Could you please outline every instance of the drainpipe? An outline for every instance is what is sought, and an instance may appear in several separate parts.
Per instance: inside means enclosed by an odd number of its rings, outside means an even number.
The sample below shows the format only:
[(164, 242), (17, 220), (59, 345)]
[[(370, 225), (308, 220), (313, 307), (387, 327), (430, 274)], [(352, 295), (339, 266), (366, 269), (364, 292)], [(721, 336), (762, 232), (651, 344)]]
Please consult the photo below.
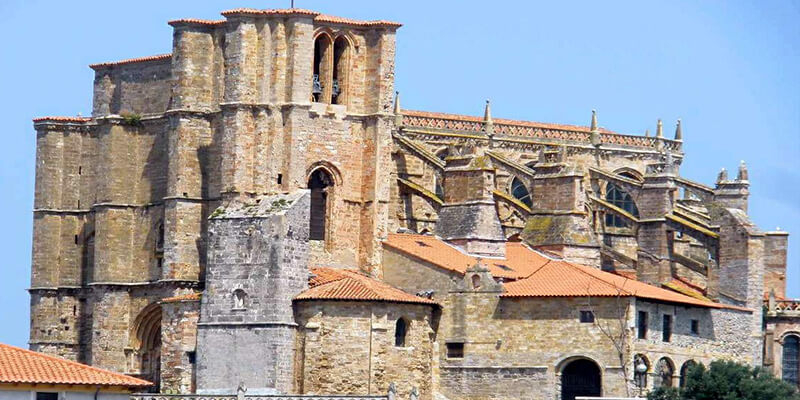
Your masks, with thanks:
[(372, 368), (372, 353), (373, 331), (373, 318), (374, 316), (372, 312), (370, 312), (370, 320), (369, 335), (368, 366), (368, 391), (367, 395), (371, 395)]
[(98, 400), (98, 398), (100, 390), (100, 388), (102, 387), (98, 386), (95, 391), (94, 396), (94, 400)]

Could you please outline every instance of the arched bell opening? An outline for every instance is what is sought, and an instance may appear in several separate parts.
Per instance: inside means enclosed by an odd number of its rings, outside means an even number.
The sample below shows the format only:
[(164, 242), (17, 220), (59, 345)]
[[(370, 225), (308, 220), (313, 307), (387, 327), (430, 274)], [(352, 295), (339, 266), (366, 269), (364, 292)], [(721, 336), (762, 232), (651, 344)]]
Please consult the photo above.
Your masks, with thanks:
[(331, 74), (331, 49), (332, 45), (330, 36), (326, 33), (320, 33), (314, 41), (314, 54), (312, 84), (312, 102), (329, 102), (331, 94), (331, 85), (329, 81)]
[(334, 42), (333, 47), (332, 89), (331, 100), (331, 104), (346, 104), (348, 91), (348, 80), (350, 47), (348, 41), (345, 36), (338, 36)]

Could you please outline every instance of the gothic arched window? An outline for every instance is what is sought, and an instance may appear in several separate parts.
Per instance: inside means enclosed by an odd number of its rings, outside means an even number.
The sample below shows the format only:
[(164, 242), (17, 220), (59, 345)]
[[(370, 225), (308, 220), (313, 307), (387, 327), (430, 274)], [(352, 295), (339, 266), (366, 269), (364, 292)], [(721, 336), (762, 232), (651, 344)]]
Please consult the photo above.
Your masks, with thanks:
[[(638, 210), (630, 194), (613, 183), (608, 183), (606, 190), (606, 201), (619, 208), (638, 218), (639, 215)], [(606, 214), (605, 222), (606, 226), (619, 227), (626, 227), (628, 226), (625, 220), (620, 216), (610, 213)]]
[(789, 335), (784, 338), (782, 352), (782, 379), (791, 384), (797, 386), (800, 382), (800, 374), (798, 370), (800, 369), (800, 337), (793, 335)]
[(532, 202), (531, 198), (530, 193), (525, 185), (521, 180), (516, 177), (514, 177), (511, 184), (511, 193), (513, 197), (514, 197), (530, 208), (532, 207)]
[(396, 323), (395, 336), (395, 347), (406, 347), (406, 339), (408, 327), (407, 321), (403, 318), (399, 318)]
[(330, 175), (322, 168), (318, 168), (312, 173), (308, 183), (308, 187), (311, 191), (310, 198), (310, 223), (309, 240), (324, 240), (326, 236), (326, 225), (328, 202), (328, 188), (333, 185), (333, 181)]

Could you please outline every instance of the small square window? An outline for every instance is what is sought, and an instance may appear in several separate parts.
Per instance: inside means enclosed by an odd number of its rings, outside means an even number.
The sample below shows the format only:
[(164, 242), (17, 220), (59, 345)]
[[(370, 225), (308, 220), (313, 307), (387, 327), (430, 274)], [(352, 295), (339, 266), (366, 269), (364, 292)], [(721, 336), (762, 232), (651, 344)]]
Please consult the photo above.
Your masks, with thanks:
[(446, 344), (447, 350), (447, 358), (464, 358), (464, 342), (454, 342)]
[(592, 311), (580, 311), (580, 322), (583, 323), (593, 323), (594, 321), (594, 315)]
[(691, 321), (691, 333), (695, 335), (699, 334), (699, 320), (695, 319), (694, 319), (692, 320)]
[(36, 395), (36, 400), (58, 400), (58, 397), (59, 399), (58, 393), (48, 392), (37, 392)]
[(187, 357), (190, 364), (195, 364), (196, 362), (196, 352), (194, 351), (190, 351), (186, 352)]

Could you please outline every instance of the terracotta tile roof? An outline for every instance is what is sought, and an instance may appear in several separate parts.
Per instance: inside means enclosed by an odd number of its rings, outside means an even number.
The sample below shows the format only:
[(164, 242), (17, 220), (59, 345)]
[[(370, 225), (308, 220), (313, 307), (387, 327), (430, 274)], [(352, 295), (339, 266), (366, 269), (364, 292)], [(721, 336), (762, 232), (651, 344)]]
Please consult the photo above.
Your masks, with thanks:
[(505, 284), (506, 292), (501, 297), (566, 297), (570, 296), (581, 297), (589, 296), (596, 297), (632, 296), (644, 299), (703, 307), (718, 308), (728, 308), (724, 305), (698, 299), (620, 276), (594, 268), (564, 261), (548, 263), (528, 278)]
[[(434, 236), (413, 234), (404, 234), (398, 233), (389, 235), (384, 245), (413, 257), (424, 260), (441, 268), (459, 273), (464, 274), (467, 268), (474, 266), (477, 262), (476, 258)], [(518, 279), (527, 277), (551, 260), (520, 242), (507, 242), (506, 247), (506, 259), (492, 258), (482, 258), (482, 263), (487, 265), (492, 275), (499, 278)]]
[(187, 294), (170, 297), (161, 300), (162, 303), (167, 303), (185, 301), (199, 301), (203, 295), (200, 293), (191, 293)]
[[(633, 296), (644, 299), (712, 308), (726, 308), (750, 311), (749, 309), (698, 299), (594, 268), (556, 259), (549, 258), (522, 243), (506, 242), (506, 259), (483, 258), (481, 262), (487, 266), (494, 277), (516, 279), (515, 281), (503, 283), (506, 291), (501, 297), (608, 297), (617, 296), (628, 297)], [(434, 236), (413, 234), (390, 234), (383, 245), (441, 268), (463, 274), (477, 262), (476, 258)]]
[(166, 60), (171, 58), (172, 54), (165, 54), (150, 56), (128, 59), (117, 61), (92, 64), (89, 65), (90, 68), (95, 69), (116, 66), (129, 64), (143, 62), (157, 61)]
[(339, 300), (362, 301), (384, 301), (404, 303), (414, 303), (436, 305), (437, 303), (432, 300), (410, 294), (367, 276), (355, 270), (338, 269), (323, 267), (311, 268), (312, 276), (309, 281), (310, 288), (296, 296), (293, 300)]
[(112, 372), (20, 348), (0, 343), (0, 383), (33, 384), (51, 384), (117, 386), (136, 388), (151, 386), (150, 382), (118, 373)]
[(325, 15), (315, 11), (304, 9), (263, 9), (263, 10), (248, 8), (239, 8), (221, 12), (222, 16), (245, 15), (253, 16), (270, 15), (302, 15), (313, 16), (315, 22), (340, 24), (363, 27), (383, 26), (394, 27), (400, 27), (402, 24), (395, 22), (383, 20), (375, 20), (369, 21), (357, 20), (329, 15)]
[[(494, 125), (503, 124), (533, 127), (537, 128), (566, 130), (582, 132), (590, 132), (590, 126), (583, 126), (564, 124), (545, 123), (539, 122), (493, 118)], [(466, 115), (412, 110), (402, 110), (401, 114), (411, 116), (471, 122), (483, 122), (483, 117)], [(597, 130), (602, 133), (616, 133), (601, 127)]]
[(226, 20), (208, 20), (189, 18), (180, 19), (168, 21), (169, 26), (184, 25), (184, 24), (193, 25), (216, 26), (223, 25), (228, 21)]
[(56, 116), (46, 116), (42, 117), (38, 117), (33, 119), (33, 123), (46, 121), (61, 122), (77, 122), (82, 123), (91, 121), (91, 118), (87, 117), (78, 117)]

